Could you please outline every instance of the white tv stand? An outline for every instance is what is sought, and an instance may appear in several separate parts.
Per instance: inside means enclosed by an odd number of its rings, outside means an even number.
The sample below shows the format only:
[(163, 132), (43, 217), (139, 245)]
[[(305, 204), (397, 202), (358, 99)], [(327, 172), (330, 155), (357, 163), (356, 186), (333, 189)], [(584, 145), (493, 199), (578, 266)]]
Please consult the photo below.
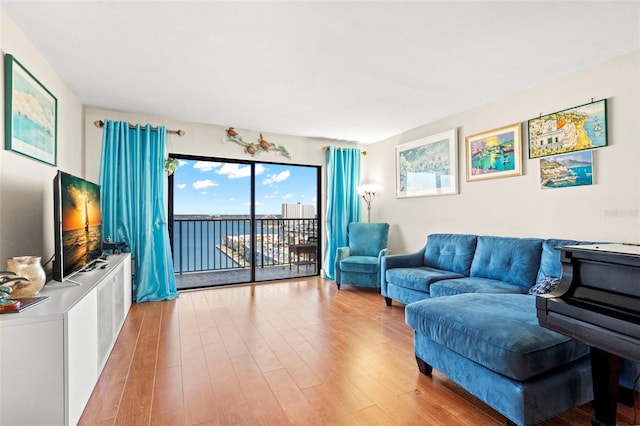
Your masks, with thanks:
[(129, 253), (108, 256), (108, 266), (104, 269), (99, 268), (74, 276), (75, 283), (49, 281), (39, 294), (50, 298), (19, 313), (0, 314), (0, 425), (73, 425), (77, 424), (116, 340), (131, 305), (131, 257)]

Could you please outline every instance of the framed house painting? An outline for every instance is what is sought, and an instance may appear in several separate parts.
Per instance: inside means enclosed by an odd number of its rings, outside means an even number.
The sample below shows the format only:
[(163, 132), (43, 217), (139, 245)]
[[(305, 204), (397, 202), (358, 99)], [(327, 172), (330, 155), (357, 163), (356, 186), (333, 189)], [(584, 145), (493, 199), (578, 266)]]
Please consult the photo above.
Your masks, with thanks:
[(452, 129), (443, 132), (422, 138), (396, 147), (396, 198), (458, 194), (457, 169), (457, 129)]
[(467, 181), (473, 181), (522, 175), (522, 148), (521, 122), (470, 136), (465, 138), (466, 163)]
[(607, 128), (606, 99), (604, 99), (532, 119), (528, 121), (529, 151), (529, 159), (598, 148), (607, 146)]
[(5, 54), (5, 149), (10, 150), (45, 163), (56, 166), (57, 161), (57, 98), (10, 54)]

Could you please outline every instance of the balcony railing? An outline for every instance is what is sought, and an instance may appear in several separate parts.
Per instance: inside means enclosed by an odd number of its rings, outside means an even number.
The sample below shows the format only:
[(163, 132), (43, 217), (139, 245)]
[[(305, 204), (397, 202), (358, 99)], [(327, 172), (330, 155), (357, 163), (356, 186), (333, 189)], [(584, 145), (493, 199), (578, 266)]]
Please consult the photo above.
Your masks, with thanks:
[(176, 274), (250, 268), (252, 261), (257, 268), (290, 264), (290, 244), (297, 244), (312, 241), (317, 241), (318, 231), (317, 219), (255, 219), (255, 242), (252, 250), (252, 221), (248, 219), (179, 219), (173, 220), (173, 234), (172, 243), (173, 247), (174, 269)]

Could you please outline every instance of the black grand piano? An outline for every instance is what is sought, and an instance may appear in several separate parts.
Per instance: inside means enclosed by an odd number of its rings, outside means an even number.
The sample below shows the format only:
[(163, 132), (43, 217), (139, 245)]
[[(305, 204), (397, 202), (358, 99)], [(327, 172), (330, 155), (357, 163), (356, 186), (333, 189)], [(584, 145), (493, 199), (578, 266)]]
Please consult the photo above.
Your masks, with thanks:
[(561, 282), (553, 292), (537, 297), (536, 303), (538, 320), (541, 325), (591, 345), (591, 357), (594, 397), (593, 405), (595, 414), (592, 425), (616, 425), (616, 408), (621, 358), (640, 363), (640, 246), (627, 244), (599, 244), (560, 247), (562, 266)]

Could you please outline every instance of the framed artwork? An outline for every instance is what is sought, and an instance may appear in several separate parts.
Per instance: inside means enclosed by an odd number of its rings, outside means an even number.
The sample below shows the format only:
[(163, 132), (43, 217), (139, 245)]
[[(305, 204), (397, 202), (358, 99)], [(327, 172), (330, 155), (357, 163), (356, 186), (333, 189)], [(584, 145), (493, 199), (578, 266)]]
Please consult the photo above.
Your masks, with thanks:
[(593, 151), (582, 151), (580, 152), (556, 155), (540, 159), (540, 184), (542, 189), (546, 189), (589, 185), (593, 185)]
[(528, 121), (529, 151), (529, 158), (535, 158), (597, 148), (607, 146), (607, 126), (606, 99), (604, 99), (532, 119)]
[(56, 166), (57, 161), (57, 99), (25, 68), (11, 54), (5, 54), (5, 149), (10, 150), (45, 163)]
[(522, 139), (521, 122), (470, 136), (465, 138), (467, 181), (473, 181), (522, 175)]
[(396, 147), (396, 198), (455, 194), (458, 193), (457, 173), (457, 132), (455, 128), (447, 131), (422, 138)]

